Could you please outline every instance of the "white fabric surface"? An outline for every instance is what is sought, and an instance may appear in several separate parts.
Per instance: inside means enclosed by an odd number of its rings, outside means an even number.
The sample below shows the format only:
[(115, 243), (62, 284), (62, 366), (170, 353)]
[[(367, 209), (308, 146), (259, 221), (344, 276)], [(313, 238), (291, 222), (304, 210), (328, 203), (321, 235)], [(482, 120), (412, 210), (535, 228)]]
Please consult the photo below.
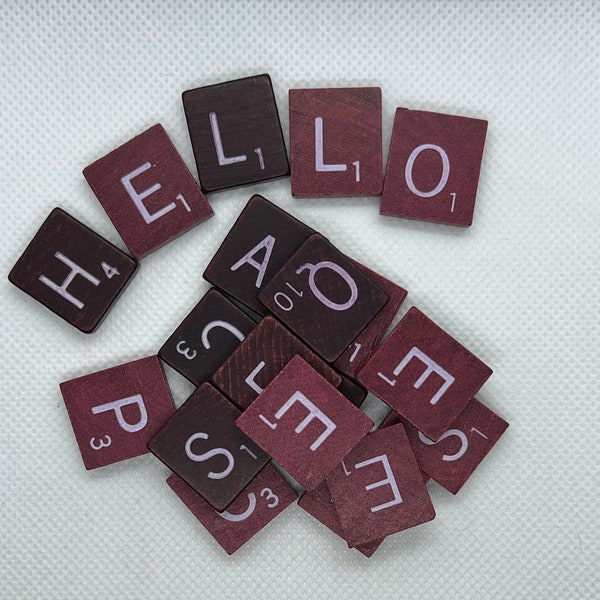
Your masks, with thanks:
[[(600, 346), (599, 292), (600, 86), (599, 2), (267, 2), (22, 2), (0, 0), (1, 247), (2, 294), (0, 583), (1, 599), (308, 598), (469, 598), (598, 598), (600, 549), (598, 451)], [(431, 523), (391, 538), (368, 561), (302, 511), (292, 507), (233, 557), (227, 557), (165, 484), (168, 470), (150, 455), (91, 472), (84, 471), (58, 387), (58, 382), (154, 353), (208, 287), (200, 275), (248, 197), (258, 191), (322, 232), (346, 252), (409, 288), (408, 306), (415, 303), (496, 371), (478, 397), (512, 424), (507, 433), (456, 498), (430, 483), (437, 518)], [(294, 87), (377, 85), (384, 90), (384, 152), (386, 157), (395, 106), (441, 111), (490, 120), (474, 225), (467, 230), (378, 216), (378, 199), (292, 199), (288, 179), (209, 195), (216, 216), (144, 259), (138, 274), (97, 332), (85, 337), (8, 283), (6, 275), (52, 207), (59, 205), (123, 249), (123, 244), (80, 173), (87, 164), (156, 122), (162, 122), (194, 174), (195, 169), (179, 94), (187, 88), (264, 72), (271, 74), (287, 140), (287, 89)], [(193, 389), (173, 371), (167, 371), (177, 404)]]

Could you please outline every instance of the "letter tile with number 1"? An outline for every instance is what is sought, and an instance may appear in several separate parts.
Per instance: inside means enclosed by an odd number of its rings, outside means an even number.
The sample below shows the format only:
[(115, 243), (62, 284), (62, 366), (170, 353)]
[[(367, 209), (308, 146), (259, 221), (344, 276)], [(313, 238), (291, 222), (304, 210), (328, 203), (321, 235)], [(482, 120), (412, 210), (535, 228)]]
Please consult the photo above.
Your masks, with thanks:
[(147, 453), (147, 441), (158, 431), (175, 411), (173, 401), (158, 356), (151, 356), (61, 383), (60, 388), (86, 469), (93, 469)]
[(353, 447), (365, 436), (374, 423), (300, 357), (296, 355), (236, 421), (237, 426), (267, 452), (307, 490), (314, 490), (318, 485)]
[(161, 124), (156, 124), (85, 168), (83, 174), (91, 188), (134, 257), (141, 258), (211, 216), (213, 212), (205, 197)]

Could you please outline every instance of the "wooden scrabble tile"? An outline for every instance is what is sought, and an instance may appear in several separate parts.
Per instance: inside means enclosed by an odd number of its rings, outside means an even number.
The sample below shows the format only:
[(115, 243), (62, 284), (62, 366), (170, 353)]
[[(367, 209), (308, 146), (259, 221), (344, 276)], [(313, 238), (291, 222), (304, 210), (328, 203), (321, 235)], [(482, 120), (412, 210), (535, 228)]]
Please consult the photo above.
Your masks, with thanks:
[(201, 186), (204, 191), (209, 192), (289, 175), (289, 165), (271, 80), (268, 75), (265, 74), (185, 91), (182, 96), (185, 113)]
[(382, 340), (408, 293), (405, 289), (358, 262), (353, 260), (357, 267), (388, 294), (389, 301), (352, 342), (334, 363), (335, 368), (354, 378), (368, 360)]
[(81, 331), (89, 333), (97, 327), (132, 277), (137, 267), (137, 262), (129, 256), (61, 209), (55, 208), (47, 218), (9, 274), (9, 281)]
[(134, 257), (141, 258), (214, 214), (211, 207), (161, 124), (156, 124), (85, 168), (83, 174), (91, 188)]
[(174, 404), (161, 366), (157, 356), (152, 356), (63, 382), (60, 387), (82, 458), (86, 469), (93, 469), (147, 453), (146, 445), (149, 440), (175, 411)]
[(438, 440), (468, 404), (492, 373), (490, 368), (415, 307), (412, 307), (359, 373), (358, 380), (414, 426), (433, 440)]
[(246, 205), (214, 256), (203, 274), (204, 278), (236, 299), (261, 314), (265, 314), (265, 308), (257, 298), (258, 292), (269, 281), (294, 253), (315, 231), (259, 195), (254, 195)]
[(233, 402), (244, 411), (294, 356), (299, 355), (305, 360), (334, 386), (340, 386), (342, 379), (338, 374), (273, 317), (265, 317), (214, 374), (212, 381)]
[(210, 384), (204, 383), (195, 391), (148, 443), (148, 449), (179, 476), (217, 510), (224, 510), (269, 461), (269, 457), (235, 426), (235, 420), (241, 412)]
[(375, 87), (358, 88), (293, 89), (289, 91), (290, 129), (290, 147), (292, 171), (292, 195), (297, 196), (375, 196), (381, 194), (383, 180), (382, 173), (382, 89)]
[(351, 547), (373, 541), (428, 521), (435, 517), (435, 512), (403, 427), (399, 424), (370, 434), (355, 447), (332, 472), (327, 481), (337, 514), (343, 529), (345, 538)]
[(319, 234), (314, 234), (307, 240), (260, 292), (259, 300), (287, 326), (327, 361), (335, 361), (348, 346), (383, 307), (388, 302), (388, 295), (335, 247)]
[(487, 128), (487, 121), (444, 114), (398, 108), (395, 117), (380, 210), (381, 214), (463, 226), (468, 226), (472, 224), (480, 170)]
[(274, 519), (286, 508), (296, 500), (297, 494), (269, 463), (229, 506), (226, 511), (218, 512), (181, 478), (174, 473), (167, 479), (167, 483), (227, 553), (231, 555)]
[(256, 323), (213, 287), (204, 296), (159, 350), (160, 358), (196, 385), (209, 380), (213, 374), (254, 328)]
[(313, 490), (354, 446), (365, 436), (373, 424), (359, 409), (354, 406), (300, 356), (295, 356), (282, 370), (237, 420), (237, 426), (268, 453), (307, 490)]
[(474, 397), (436, 443), (409, 424), (404, 422), (408, 438), (420, 468), (434, 480), (453, 494), (457, 493), (496, 443), (508, 427), (508, 423)]
[[(323, 480), (312, 492), (305, 492), (298, 501), (298, 506), (304, 510), (328, 528), (334, 533), (345, 540), (345, 535), (336, 512), (326, 480)], [(381, 544), (384, 538), (379, 540), (356, 546), (355, 549), (359, 551), (367, 557), (371, 557)]]

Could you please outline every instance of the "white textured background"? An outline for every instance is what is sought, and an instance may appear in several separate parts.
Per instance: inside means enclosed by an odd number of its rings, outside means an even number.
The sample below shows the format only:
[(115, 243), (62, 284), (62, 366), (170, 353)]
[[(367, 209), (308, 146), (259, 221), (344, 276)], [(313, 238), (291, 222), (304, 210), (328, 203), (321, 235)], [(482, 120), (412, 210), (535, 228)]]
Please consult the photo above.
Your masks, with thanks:
[[(0, 130), (1, 282), (0, 593), (1, 599), (316, 598), (461, 598), (593, 599), (599, 597), (599, 514), (600, 230), (600, 4), (596, 2), (301, 2), (28, 2), (0, 0)], [(496, 370), (479, 397), (511, 423), (510, 430), (456, 498), (433, 485), (429, 486), (439, 516), (432, 523), (390, 538), (370, 561), (353, 552), (301, 510), (292, 507), (235, 556), (228, 558), (163, 483), (168, 471), (150, 455), (93, 472), (84, 471), (58, 388), (60, 381), (154, 353), (207, 288), (200, 275), (244, 203), (258, 191), (331, 238), (340, 248), (409, 288), (409, 303), (416, 304)], [(59, 205), (123, 248), (122, 242), (80, 174), (84, 166), (156, 122), (162, 122), (195, 174), (180, 97), (183, 89), (264, 72), (271, 74), (287, 139), (287, 89), (293, 87), (377, 85), (383, 89), (386, 157), (395, 106), (441, 111), (490, 120), (474, 226), (467, 230), (378, 216), (377, 199), (292, 200), (287, 179), (209, 196), (217, 215), (142, 261), (141, 269), (99, 330), (90, 337), (79, 333), (7, 283), (6, 275), (52, 207)], [(178, 404), (192, 388), (171, 370), (168, 375)]]

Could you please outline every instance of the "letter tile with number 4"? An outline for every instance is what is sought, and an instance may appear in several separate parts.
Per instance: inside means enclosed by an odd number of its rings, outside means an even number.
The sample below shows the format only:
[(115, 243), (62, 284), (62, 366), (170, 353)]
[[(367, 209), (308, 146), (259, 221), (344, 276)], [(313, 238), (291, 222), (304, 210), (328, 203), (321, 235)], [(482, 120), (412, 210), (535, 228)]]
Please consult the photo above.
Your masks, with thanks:
[(167, 479), (167, 483), (227, 553), (231, 555), (274, 519), (286, 508), (296, 500), (297, 494), (273, 467), (269, 463), (244, 489), (240, 495), (229, 505), (226, 511), (218, 512), (181, 478), (174, 474)]
[(420, 468), (439, 484), (453, 494), (458, 492), (490, 451), (508, 427), (508, 423), (474, 397), (436, 443), (392, 411), (381, 426), (387, 426), (400, 422), (405, 426), (408, 438)]
[(493, 372), (490, 368), (415, 307), (412, 307), (402, 319), (360, 372), (357, 378), (361, 383), (419, 430), (433, 440), (439, 440)]
[(380, 210), (381, 214), (469, 227), (472, 223), (488, 121), (451, 115), (398, 108), (395, 117)]
[(91, 333), (100, 323), (136, 271), (137, 262), (105, 239), (61, 209), (57, 208), (50, 213), (9, 274), (9, 281), (53, 312), (84, 333)]
[(85, 168), (83, 174), (91, 188), (134, 257), (141, 258), (211, 216), (213, 212), (205, 197), (162, 126), (156, 124)]
[(326, 481), (347, 542), (352, 547), (380, 540), (386, 536), (429, 521), (436, 516), (421, 473), (402, 425), (398, 424), (371, 433), (358, 444), (333, 471)]
[(180, 407), (148, 443), (148, 449), (198, 493), (217, 510), (224, 510), (242, 491), (269, 461), (269, 457), (235, 426), (235, 421), (241, 412), (211, 384), (203, 383)]
[(259, 300), (287, 326), (327, 361), (334, 361), (380, 311), (389, 300), (388, 295), (355, 264), (321, 235), (315, 233), (301, 246), (259, 294)]
[(291, 165), (292, 171), (292, 192), (293, 196), (316, 197), (341, 196), (378, 196), (382, 191), (382, 89), (375, 87), (353, 88), (293, 89), (289, 92)]
[(267, 452), (307, 490), (314, 490), (318, 485), (353, 447), (365, 436), (374, 423), (353, 405), (302, 358), (296, 355), (236, 421), (237, 426)]
[(159, 430), (174, 412), (174, 405), (158, 356), (151, 356), (61, 383), (60, 388), (86, 469), (93, 469), (147, 453), (147, 441)]

